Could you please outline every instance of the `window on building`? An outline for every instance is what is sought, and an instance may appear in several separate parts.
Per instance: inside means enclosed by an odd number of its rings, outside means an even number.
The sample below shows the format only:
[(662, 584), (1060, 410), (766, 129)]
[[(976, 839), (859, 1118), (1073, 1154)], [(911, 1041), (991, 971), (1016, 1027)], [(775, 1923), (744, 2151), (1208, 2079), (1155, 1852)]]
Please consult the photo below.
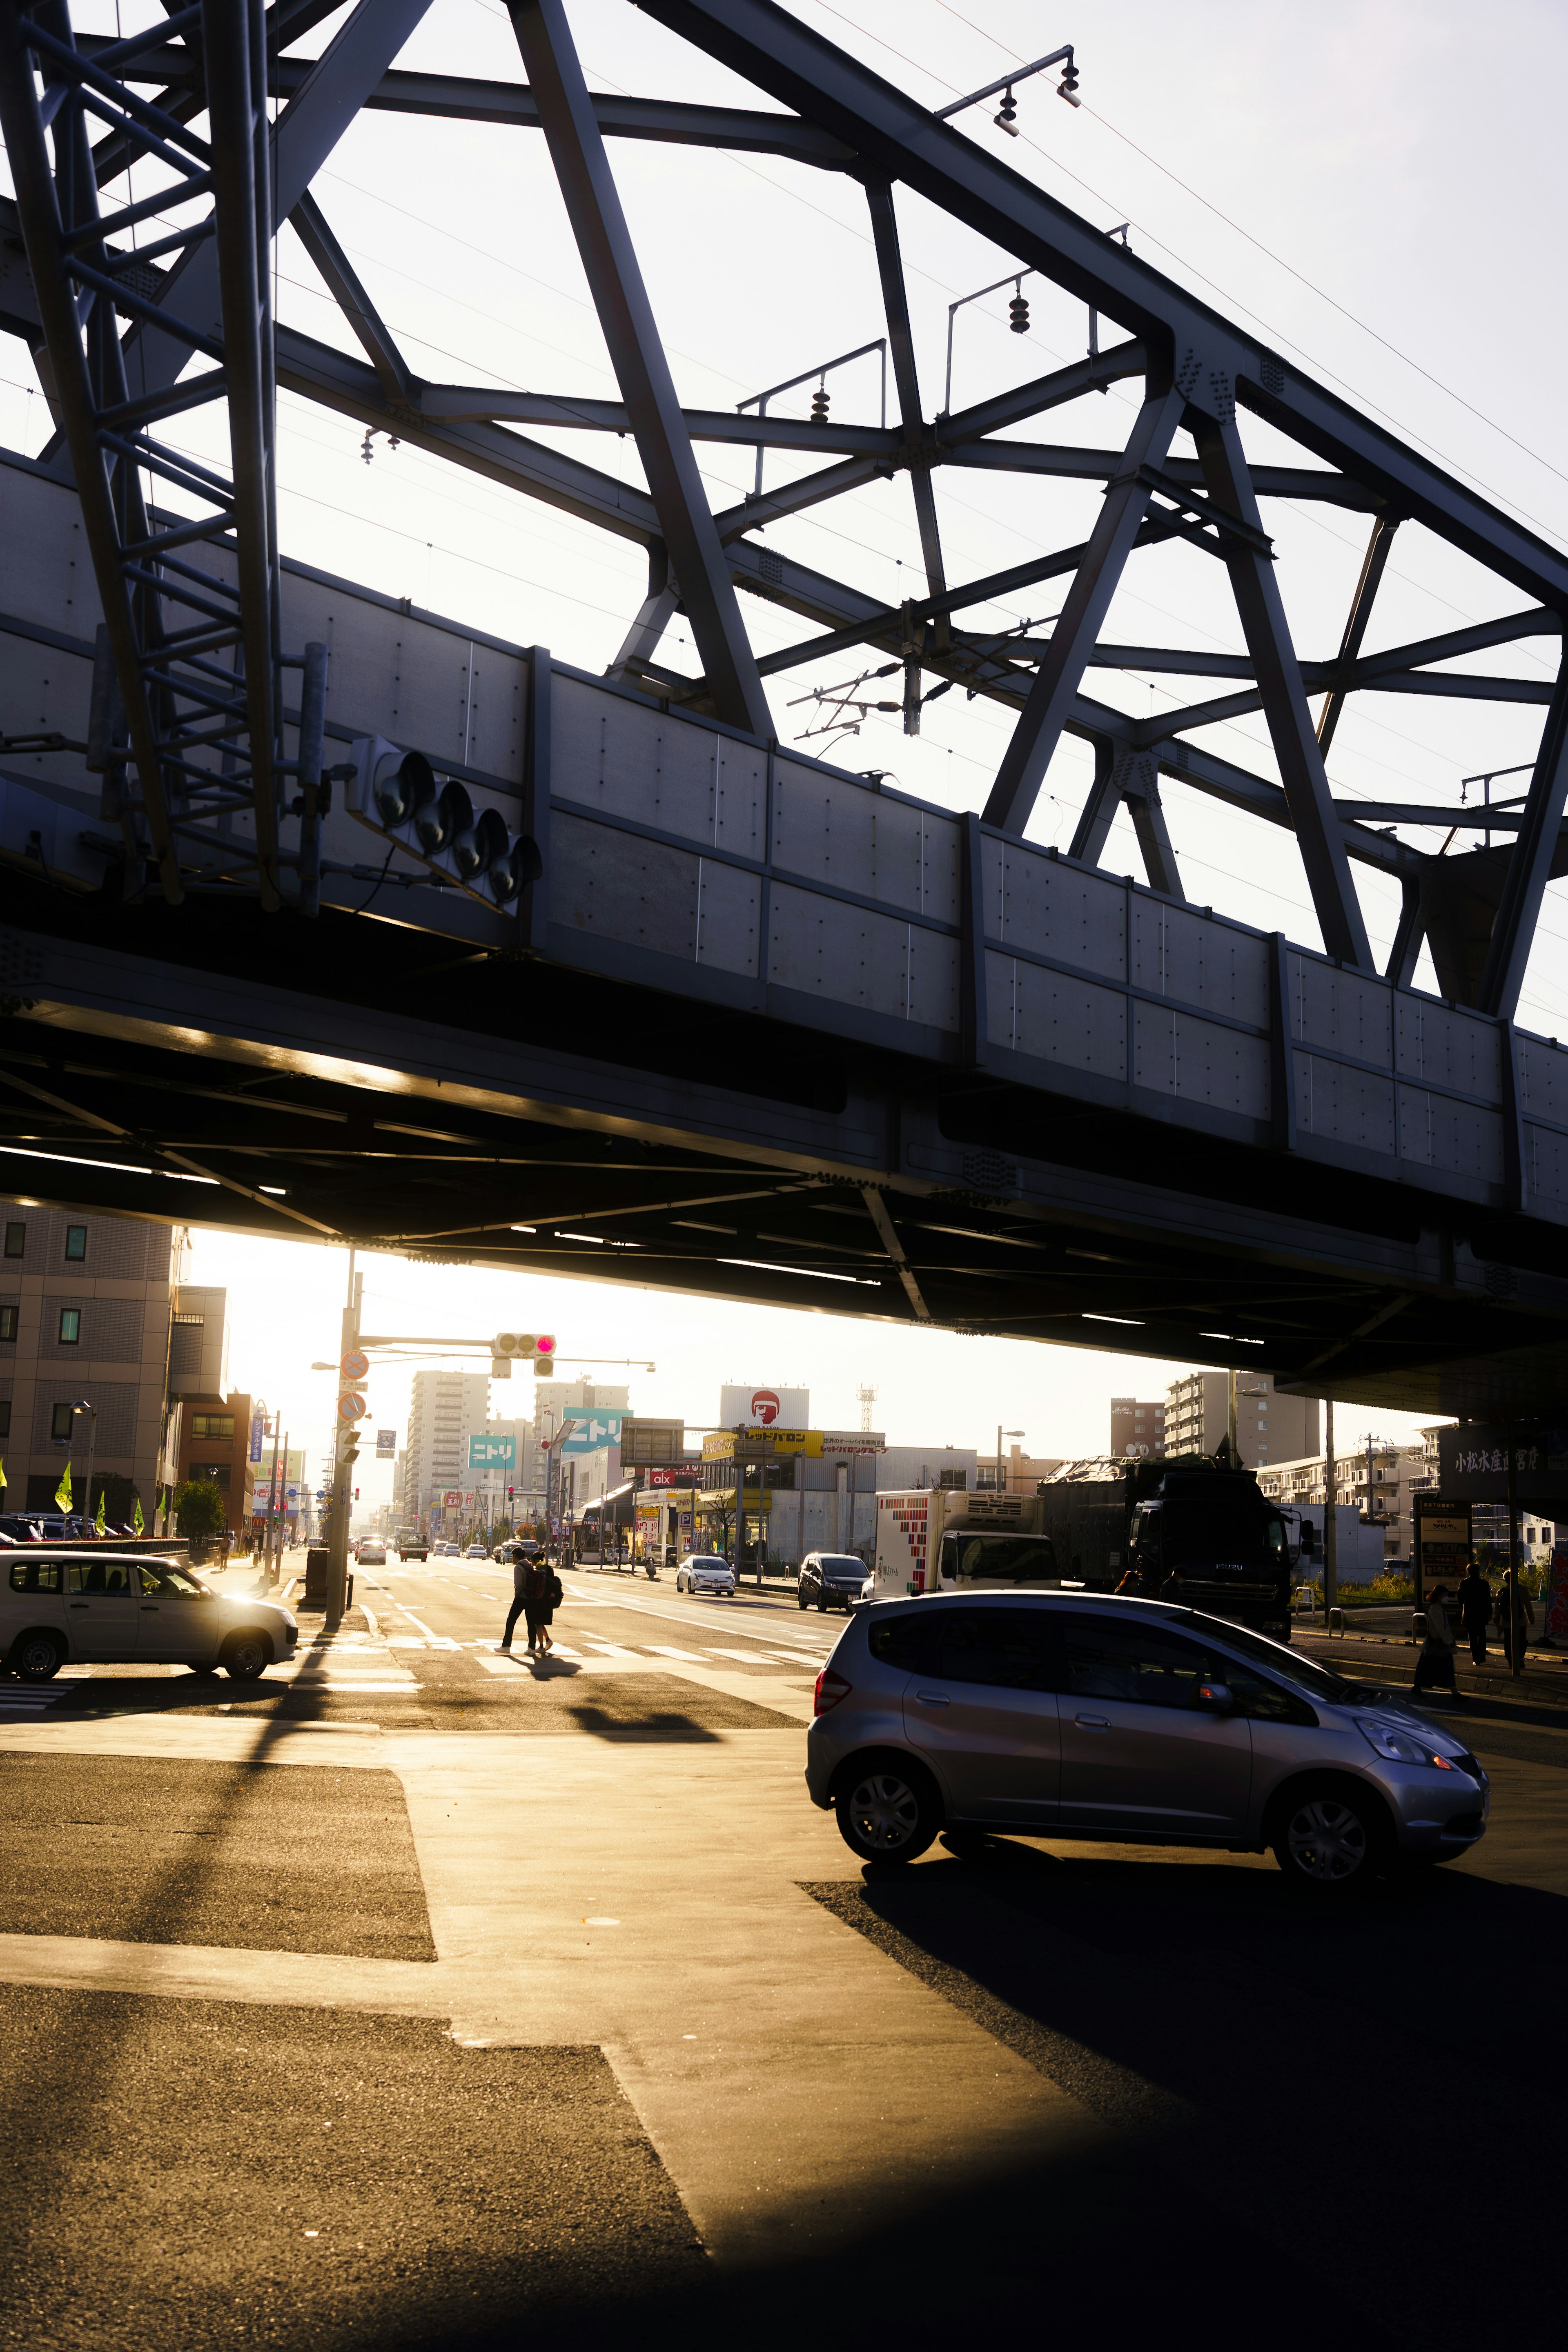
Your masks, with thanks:
[(195, 1413), (192, 1421), (193, 1438), (232, 1441), (235, 1433), (235, 1419), (231, 1414)]
[(74, 1416), (72, 1404), (68, 1402), (57, 1403), (52, 1407), (51, 1424), (51, 1438), (57, 1442), (68, 1442), (72, 1435)]
[(73, 1307), (60, 1309), (58, 1327), (58, 1339), (61, 1344), (79, 1344), (80, 1338), (81, 1309)]
[(18, 1308), (14, 1305), (0, 1306), (0, 1341), (15, 1341), (17, 1337)]
[(0, 1400), (0, 1438), (8, 1438), (10, 1434), (11, 1418), (11, 1399)]
[(65, 1256), (68, 1261), (84, 1261), (87, 1254), (87, 1238), (88, 1229), (85, 1224), (73, 1224), (66, 1226)]
[(8, 1258), (19, 1258), (24, 1255), (26, 1227), (25, 1222), (9, 1222), (5, 1223), (5, 1255)]
[(205, 1327), (205, 1316), (200, 1314), (176, 1312), (173, 1318), (175, 1327), (201, 1328)]

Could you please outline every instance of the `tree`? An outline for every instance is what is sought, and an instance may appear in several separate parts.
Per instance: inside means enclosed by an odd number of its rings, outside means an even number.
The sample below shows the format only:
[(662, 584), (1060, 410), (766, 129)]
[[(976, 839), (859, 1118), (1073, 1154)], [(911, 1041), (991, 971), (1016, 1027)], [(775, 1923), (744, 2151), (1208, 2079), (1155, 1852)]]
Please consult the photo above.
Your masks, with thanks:
[(226, 1507), (225, 1498), (216, 1483), (208, 1477), (185, 1480), (175, 1490), (174, 1503), (180, 1537), (191, 1539), (203, 1539), (219, 1532), (226, 1525)]

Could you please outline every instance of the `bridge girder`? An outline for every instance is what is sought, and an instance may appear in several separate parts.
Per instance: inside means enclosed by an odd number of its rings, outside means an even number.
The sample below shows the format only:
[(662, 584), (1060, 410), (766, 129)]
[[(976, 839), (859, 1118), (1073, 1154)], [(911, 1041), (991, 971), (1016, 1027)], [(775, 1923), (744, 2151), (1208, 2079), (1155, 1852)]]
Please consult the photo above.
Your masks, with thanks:
[[(768, 0), (645, 0), (645, 12), (773, 101), (754, 110), (587, 93), (559, 0), (518, 0), (510, 12), (538, 85), (398, 70), (394, 61), (428, 0), (361, 0), (319, 58), (281, 55), (331, 11), (324, 0), (246, 0), (182, 16), (173, 37), (73, 37), (65, 0), (0, 0), (0, 75), (27, 268), (0, 262), (0, 323), (38, 352), (62, 430), (44, 463), (96, 499), (95, 453), (117, 422), (134, 436), (204, 400), (226, 399), (235, 462), (197, 535), (232, 582), (199, 659), (163, 667), (160, 707), (138, 709), (139, 683), (183, 593), (182, 518), (115, 509), (93, 549), (108, 613), (132, 558), (143, 570), (110, 650), (132, 740), (120, 749), (117, 953), (131, 960), (154, 897), (183, 906), (184, 966), (215, 951), (202, 892), (341, 925), (351, 903), (342, 882), (318, 888), (321, 752), (288, 714), (278, 618), (272, 403), (278, 384), (647, 549), (651, 585), (613, 674), (671, 711), (712, 712), (765, 743), (760, 680), (860, 647), (900, 662), (917, 706), (923, 678), (986, 697), (1016, 719), (987, 817), (1018, 836), (1062, 732), (1094, 746), (1097, 779), (1073, 850), (1092, 862), (1125, 803), (1154, 890), (1179, 902), (1182, 881), (1160, 804), (1161, 782), (1198, 790), (1297, 835), (1325, 941), (1348, 971), (1371, 961), (1350, 865), (1399, 880), (1405, 909), (1388, 974), (1405, 985), (1428, 937), (1446, 995), (1510, 1024), (1548, 879), (1567, 868), (1568, 686), (1440, 667), (1480, 649), (1563, 634), (1568, 558)], [(1271, 1368), (1289, 1378), (1421, 1383), (1421, 1366), (1527, 1360), (1560, 1311), (1556, 1245), (1477, 1213), (1459, 1231), (1403, 1213), (1387, 1262), (1361, 1264), (1342, 1237), (1317, 1255), (1306, 1195), (1228, 1272), (1221, 1230), (1187, 1234), (1161, 1264), (1159, 1207), (1124, 1201), (1125, 1289), (1100, 1240), (1116, 1118), (1078, 1119), (1078, 1153), (1016, 1150), (1011, 1205), (961, 1181), (963, 1157), (995, 1160), (995, 1096), (1025, 1137), (1035, 1110), (973, 1069), (939, 1087), (886, 1055), (848, 1056), (842, 1080), (875, 1129), (925, 1119), (952, 1181), (915, 1185), (901, 1150), (848, 1150), (842, 1125), (742, 1150), (750, 1097), (728, 1097), (699, 1134), (669, 1106), (599, 1121), (647, 1155), (549, 1215), (625, 1220), (627, 1247), (497, 1236), (501, 1208), (538, 1199), (497, 1179), (500, 1120), (552, 1178), (555, 1112), (496, 1096), (447, 1134), (452, 1156), (321, 1143), (322, 1127), (363, 1131), (385, 1065), (361, 1037), (339, 1080), (322, 1078), (301, 1039), (273, 1058), (309, 1095), (267, 1109), (203, 1083), (183, 1047), (92, 1008), (59, 986), (45, 1007), (9, 1015), (12, 1149), (97, 1139), (74, 1179), (100, 1205), (158, 1215), (176, 1178), (216, 1185), (226, 1214), (254, 1230), (337, 1233), (344, 1151), (371, 1202), (359, 1236), (599, 1275), (637, 1256), (644, 1280), (816, 1305), (837, 1259), (861, 1265), (834, 1305), (996, 1329), (1073, 1338), (1073, 1262), (1086, 1265), (1142, 1350), (1223, 1362), (1244, 1312), (1272, 1318)], [(862, 180), (869, 201), (899, 397), (898, 425), (873, 429), (678, 407), (605, 144), (628, 137), (760, 152)], [(361, 109), (538, 130), (551, 145), (622, 387), (619, 401), (424, 382), (374, 309), (312, 189)], [(953, 415), (926, 415), (914, 372), (898, 236), (903, 191), (942, 208), (1121, 329), (1127, 341)], [(1442, 861), (1373, 824), (1431, 822), (1436, 812), (1333, 801), (1323, 759), (1352, 696), (1386, 692), (1545, 704), (1542, 740), (1522, 805), (1495, 821), (1507, 844)], [(1100, 485), (1106, 503), (1091, 538), (955, 587), (947, 581), (932, 488), (944, 468), (999, 470)], [(763, 545), (758, 529), (888, 477), (908, 479), (926, 565), (926, 593), (897, 608)], [(1261, 502), (1331, 503), (1372, 520), (1367, 558), (1337, 650), (1302, 660), (1291, 640)], [(1159, 546), (1203, 551), (1228, 572), (1247, 649), (1234, 656), (1105, 642), (1101, 624), (1125, 570)], [(1369, 656), (1363, 646), (1393, 531), (1414, 521), (1476, 562), (1525, 609)], [(214, 205), (128, 274), (95, 193), (179, 140)], [(360, 362), (272, 320), (265, 302), (270, 187), (367, 356)], [(675, 1217), (705, 1155), (744, 1168), (771, 1223), (736, 1210), (736, 1244), (790, 1249), (793, 1272), (742, 1263), (689, 1237), (716, 1222)], [(710, 514), (691, 451), (702, 440), (822, 456), (815, 474)], [(1008, 436), (1113, 383), (1141, 380), (1150, 431), (1122, 449)], [(1083, 690), (1090, 668), (1233, 681), (1158, 721), (1136, 719)], [(40, 1026), (99, 1038), (106, 1107), (86, 1122), (70, 1107), (86, 1066), (46, 1061), (65, 1089), (26, 1076)], [(1049, 635), (963, 625), (966, 612), (1050, 578), (1069, 583), (1064, 616)], [(636, 434), (650, 488), (633, 488), (518, 428)], [(1248, 709), (1265, 712), (1281, 782), (1217, 756), (1204, 730)], [(815, 633), (758, 661), (737, 589), (796, 613)], [(221, 762), (231, 804), (256, 827), (249, 868), (200, 805)], [(659, 663), (659, 636), (682, 602), (706, 663), (699, 678)], [(1250, 463), (1240, 427), (1256, 417), (1297, 446), (1301, 464)], [(190, 311), (219, 320), (206, 383), (184, 382)], [(1491, 1254), (1526, 1270), (1527, 1298), (1484, 1288)], [(1010, 1318), (979, 1312), (989, 1286), (1016, 1295), (1029, 1252), (1028, 1301)], [(258, 1050), (237, 1015), (209, 1049), (243, 1064)], [(1223, 1168), (1195, 1154), (1188, 1177), (1234, 1211)], [(214, 964), (259, 987), (267, 956), (239, 947)], [(263, 85), (283, 106), (243, 172)], [(397, 875), (416, 937), (430, 897), (419, 874)], [(1389, 1222), (1373, 1184), (1347, 1190), (1372, 1234)], [(151, 1155), (145, 1176), (109, 1168), (113, 1138)], [(929, 1201), (972, 1202), (973, 1224), (932, 1223)], [(784, 1065), (820, 1048), (762, 1024)], [(1444, 1392), (1497, 1403), (1478, 1370)], [(663, 1205), (637, 1198), (646, 1169), (669, 1180)], [(205, 119), (225, 150), (217, 171), (191, 127)], [(69, 937), (75, 919), (47, 909), (38, 938)], [(237, 646), (224, 687), (200, 663)], [(72, 262), (91, 229), (96, 278)], [(829, 1244), (825, 1218), (858, 1230)]]

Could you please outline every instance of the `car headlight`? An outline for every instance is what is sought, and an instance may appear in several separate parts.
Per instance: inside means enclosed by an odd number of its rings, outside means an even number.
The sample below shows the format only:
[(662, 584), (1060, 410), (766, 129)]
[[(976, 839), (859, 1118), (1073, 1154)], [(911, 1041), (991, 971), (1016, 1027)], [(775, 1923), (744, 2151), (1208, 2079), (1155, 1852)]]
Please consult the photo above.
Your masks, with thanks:
[(1450, 1759), (1434, 1750), (1429, 1738), (1414, 1728), (1407, 1729), (1389, 1721), (1374, 1718), (1358, 1718), (1358, 1728), (1376, 1753), (1387, 1759), (1450, 1771), (1458, 1769)]

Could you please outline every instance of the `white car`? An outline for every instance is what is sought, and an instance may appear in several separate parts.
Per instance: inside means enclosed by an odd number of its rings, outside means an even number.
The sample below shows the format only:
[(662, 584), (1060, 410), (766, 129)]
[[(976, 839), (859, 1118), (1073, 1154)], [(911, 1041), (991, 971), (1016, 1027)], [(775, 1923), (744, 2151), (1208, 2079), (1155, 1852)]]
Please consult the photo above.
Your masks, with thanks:
[(719, 1555), (689, 1555), (680, 1561), (677, 1571), (676, 1587), (678, 1591), (717, 1594), (723, 1597), (733, 1597), (736, 1590), (734, 1571), (730, 1563)]
[(0, 1654), (12, 1673), (27, 1682), (47, 1682), (68, 1663), (186, 1664), (205, 1675), (222, 1669), (237, 1681), (255, 1681), (271, 1665), (294, 1656), (300, 1629), (290, 1611), (250, 1596), (220, 1597), (186, 1567), (168, 1558), (52, 1547), (7, 1551), (0, 1573)]
[(469, 1545), (465, 1552), (461, 1556), (470, 1559), (486, 1560), (489, 1556), (482, 1544), (474, 1543)]

